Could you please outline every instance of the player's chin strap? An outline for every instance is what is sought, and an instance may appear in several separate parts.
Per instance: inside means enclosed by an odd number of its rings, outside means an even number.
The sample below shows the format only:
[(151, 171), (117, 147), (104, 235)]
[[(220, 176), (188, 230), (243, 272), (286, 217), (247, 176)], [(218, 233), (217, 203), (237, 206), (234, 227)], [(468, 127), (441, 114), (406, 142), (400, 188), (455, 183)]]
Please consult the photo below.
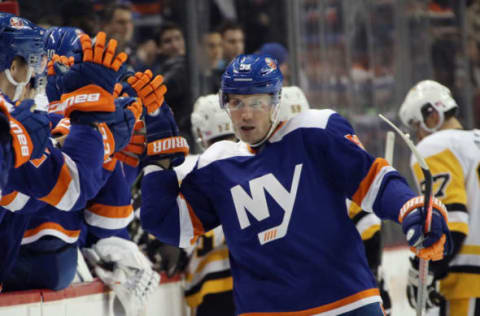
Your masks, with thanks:
[(23, 82), (17, 82), (13, 77), (11, 74), (10, 69), (6, 69), (5, 72), (7, 78), (10, 83), (16, 87), (14, 97), (13, 95), (12, 101), (15, 102), (20, 98), (25, 87), (29, 82), (31, 78), (32, 74), (32, 69), (31, 67), (27, 67), (27, 76), (25, 81)]
[(253, 148), (257, 148), (261, 146), (261, 145), (265, 143), (273, 133), (277, 127), (278, 123), (279, 113), (279, 104), (275, 104), (270, 119), (272, 123), (270, 128), (268, 132), (264, 138), (258, 142), (254, 144), (248, 144)]

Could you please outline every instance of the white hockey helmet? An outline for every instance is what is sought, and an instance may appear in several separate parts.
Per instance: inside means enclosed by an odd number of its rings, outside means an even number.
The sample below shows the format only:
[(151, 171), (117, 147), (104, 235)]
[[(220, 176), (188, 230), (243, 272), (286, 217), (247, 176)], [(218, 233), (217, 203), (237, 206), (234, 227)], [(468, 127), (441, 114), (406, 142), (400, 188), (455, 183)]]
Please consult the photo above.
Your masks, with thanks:
[(220, 106), (219, 98), (218, 94), (211, 94), (206, 96), (202, 96), (198, 98), (194, 105), (194, 110), (191, 116), (192, 130), (197, 142), (205, 148), (207, 148), (209, 140), (223, 136), (235, 134), (231, 121), (228, 115)]
[(279, 111), (279, 121), (285, 121), (310, 108), (309, 104), (303, 92), (299, 87), (295, 86), (290, 86), (286, 87), (283, 87)]
[[(408, 127), (413, 127), (414, 124), (419, 123), (422, 128), (430, 133), (434, 132), (444, 124), (444, 113), (458, 107), (451, 94), (450, 89), (433, 80), (424, 80), (419, 82), (413, 87), (411, 88), (406, 97), (399, 110), (399, 115), (403, 124)], [(429, 109), (425, 106), (429, 106), (438, 112), (440, 119), (437, 125), (432, 128), (427, 127), (424, 120), (425, 111)]]

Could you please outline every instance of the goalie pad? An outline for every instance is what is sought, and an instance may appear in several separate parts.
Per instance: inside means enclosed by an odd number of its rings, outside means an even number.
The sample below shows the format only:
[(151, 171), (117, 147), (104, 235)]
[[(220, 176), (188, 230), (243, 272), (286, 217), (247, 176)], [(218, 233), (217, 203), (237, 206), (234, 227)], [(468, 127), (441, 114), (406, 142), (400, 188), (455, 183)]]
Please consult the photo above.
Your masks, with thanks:
[(83, 253), (88, 262), (93, 265), (96, 273), (99, 278), (113, 290), (124, 311), (125, 315), (130, 316), (138, 316), (144, 309), (149, 296), (153, 293), (159, 285), (160, 277), (158, 273), (152, 270), (151, 263), (140, 251), (137, 245), (130, 241), (116, 237), (103, 238), (90, 248), (84, 248)]

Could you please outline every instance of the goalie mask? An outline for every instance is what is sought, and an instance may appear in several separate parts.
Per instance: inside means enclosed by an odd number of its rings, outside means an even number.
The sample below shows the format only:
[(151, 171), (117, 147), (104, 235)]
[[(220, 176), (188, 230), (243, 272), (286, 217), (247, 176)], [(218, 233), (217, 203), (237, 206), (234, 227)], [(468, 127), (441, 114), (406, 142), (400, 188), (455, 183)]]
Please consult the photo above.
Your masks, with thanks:
[(272, 110), (270, 116), (271, 126), (264, 138), (253, 144), (248, 144), (253, 147), (257, 147), (263, 144), (270, 136), (273, 132), (278, 122), (278, 117), (279, 107), (283, 77), (279, 69), (275, 60), (269, 56), (265, 55), (253, 55), (239, 55), (230, 63), (222, 76), (221, 87), (219, 96), (221, 107), (227, 111), (230, 115), (228, 108), (229, 98), (229, 94), (247, 95), (260, 94), (269, 94), (271, 97), (271, 102)]
[(281, 100), (279, 110), (279, 121), (286, 121), (292, 118), (300, 113), (305, 111), (310, 108), (309, 104), (303, 92), (299, 87), (295, 86), (290, 86), (288, 87), (283, 87), (282, 92)]
[[(415, 125), (419, 124), (426, 131), (432, 133), (438, 130), (444, 124), (444, 113), (449, 111), (458, 107), (455, 101), (452, 97), (451, 92), (448, 88), (435, 81), (429, 80), (425, 80), (416, 84), (408, 93), (399, 111), (399, 115), (401, 120), (404, 125), (410, 128), (415, 128)], [(439, 117), (439, 122), (432, 128), (427, 127), (425, 123), (425, 119), (432, 110), (438, 111)]]
[[(27, 20), (7, 13), (0, 13), (0, 42), (1, 46), (0, 53), (0, 71), (4, 71), (9, 82), (16, 87), (13, 101), (17, 101), (22, 94), (25, 86), (30, 80), (33, 74), (38, 75), (42, 74), (45, 69), (47, 61), (46, 52), (44, 48), (43, 37), (45, 31)], [(11, 64), (16, 56), (22, 57), (28, 67), (26, 80), (18, 83), (13, 77), (10, 71)]]
[(195, 103), (193, 112), (191, 115), (192, 131), (199, 144), (205, 149), (209, 147), (209, 141), (221, 137), (235, 134), (231, 121), (227, 113), (220, 107), (218, 94), (212, 94), (205, 96), (199, 97)]

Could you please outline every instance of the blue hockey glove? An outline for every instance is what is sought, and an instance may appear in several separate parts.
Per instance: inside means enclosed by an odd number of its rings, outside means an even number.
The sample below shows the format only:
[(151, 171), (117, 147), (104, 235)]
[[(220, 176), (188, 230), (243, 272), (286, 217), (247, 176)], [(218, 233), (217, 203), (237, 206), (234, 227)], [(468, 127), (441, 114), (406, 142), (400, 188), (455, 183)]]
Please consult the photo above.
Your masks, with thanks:
[(137, 96), (141, 99), (149, 114), (154, 113), (164, 102), (164, 96), (167, 91), (167, 87), (163, 83), (163, 77), (160, 75), (153, 77), (152, 71), (148, 69), (144, 72), (138, 72), (134, 75), (129, 77), (127, 80), (128, 84), (131, 88), (126, 90), (130, 91), (133, 90)]
[(71, 113), (76, 111), (83, 112), (114, 112), (115, 108), (113, 92), (115, 84), (122, 75), (120, 69), (127, 58), (126, 54), (122, 52), (117, 55), (115, 53), (117, 44), (116, 40), (110, 40), (106, 46), (106, 34), (100, 31), (96, 37), (94, 46), (88, 35), (84, 34), (80, 35), (80, 40), (82, 48), (82, 62), (74, 64), (62, 77), (63, 89), (63, 93), (61, 97), (61, 101), (65, 106), (65, 116), (69, 117)]
[(44, 152), (47, 145), (50, 133), (50, 122), (46, 112), (32, 110), (34, 107), (34, 101), (29, 99), (23, 101), (9, 113), (2, 100), (0, 104), (0, 112), (8, 118), (10, 127), (9, 131), (11, 138), (11, 151), (14, 163), (14, 167), (17, 168), (31, 159), (40, 158)]
[(165, 102), (155, 113), (145, 115), (146, 136), (147, 148), (147, 154), (143, 161), (143, 165), (154, 164), (160, 159), (170, 158), (170, 166), (177, 166), (183, 163), (185, 156), (189, 151), (189, 147), (185, 138), (179, 136), (179, 130), (173, 116), (173, 112)]
[[(61, 96), (64, 92), (63, 76), (67, 73), (74, 62), (73, 57), (68, 58), (64, 56), (54, 55), (47, 65), (48, 72), (47, 73), (47, 78), (46, 93), (50, 104), (57, 104), (60, 100)], [(55, 112), (56, 110), (52, 108), (48, 110)]]
[(146, 146), (145, 129), (145, 124), (143, 120), (139, 120), (135, 122), (133, 134), (129, 142), (125, 148), (119, 152), (114, 153), (114, 157), (126, 164), (132, 167), (137, 167), (139, 164), (142, 156), (144, 155)]
[[(77, 113), (72, 113), (71, 119), (77, 123), (82, 124), (87, 124), (92, 122), (103, 123), (108, 127), (108, 131), (104, 132), (108, 135), (111, 134), (113, 142), (112, 143), (112, 150), (110, 155), (123, 149), (129, 142), (132, 136), (135, 123), (141, 116), (143, 109), (141, 102), (135, 98), (125, 97), (114, 99), (116, 111), (112, 113), (101, 112)], [(104, 138), (109, 137), (104, 134)]]
[(163, 76), (159, 75), (153, 77), (152, 71), (148, 69), (144, 72), (138, 72), (134, 74), (131, 72), (124, 74), (129, 76), (128, 77), (115, 85), (114, 94), (116, 96), (122, 96), (139, 97), (146, 108), (148, 113), (153, 113), (164, 103), (164, 96), (167, 91), (167, 87), (163, 83)]
[(450, 232), (447, 225), (448, 219), (446, 208), (442, 202), (434, 197), (432, 200), (432, 210), (431, 229), (429, 233), (424, 233), (425, 221), (426, 216), (423, 211), (424, 200), (424, 196), (418, 196), (406, 202), (400, 210), (399, 221), (402, 225), (402, 229), (406, 236), (412, 251), (420, 258), (427, 260), (431, 260), (435, 261), (440, 260), (447, 254), (451, 253), (452, 249), (452, 242)]

